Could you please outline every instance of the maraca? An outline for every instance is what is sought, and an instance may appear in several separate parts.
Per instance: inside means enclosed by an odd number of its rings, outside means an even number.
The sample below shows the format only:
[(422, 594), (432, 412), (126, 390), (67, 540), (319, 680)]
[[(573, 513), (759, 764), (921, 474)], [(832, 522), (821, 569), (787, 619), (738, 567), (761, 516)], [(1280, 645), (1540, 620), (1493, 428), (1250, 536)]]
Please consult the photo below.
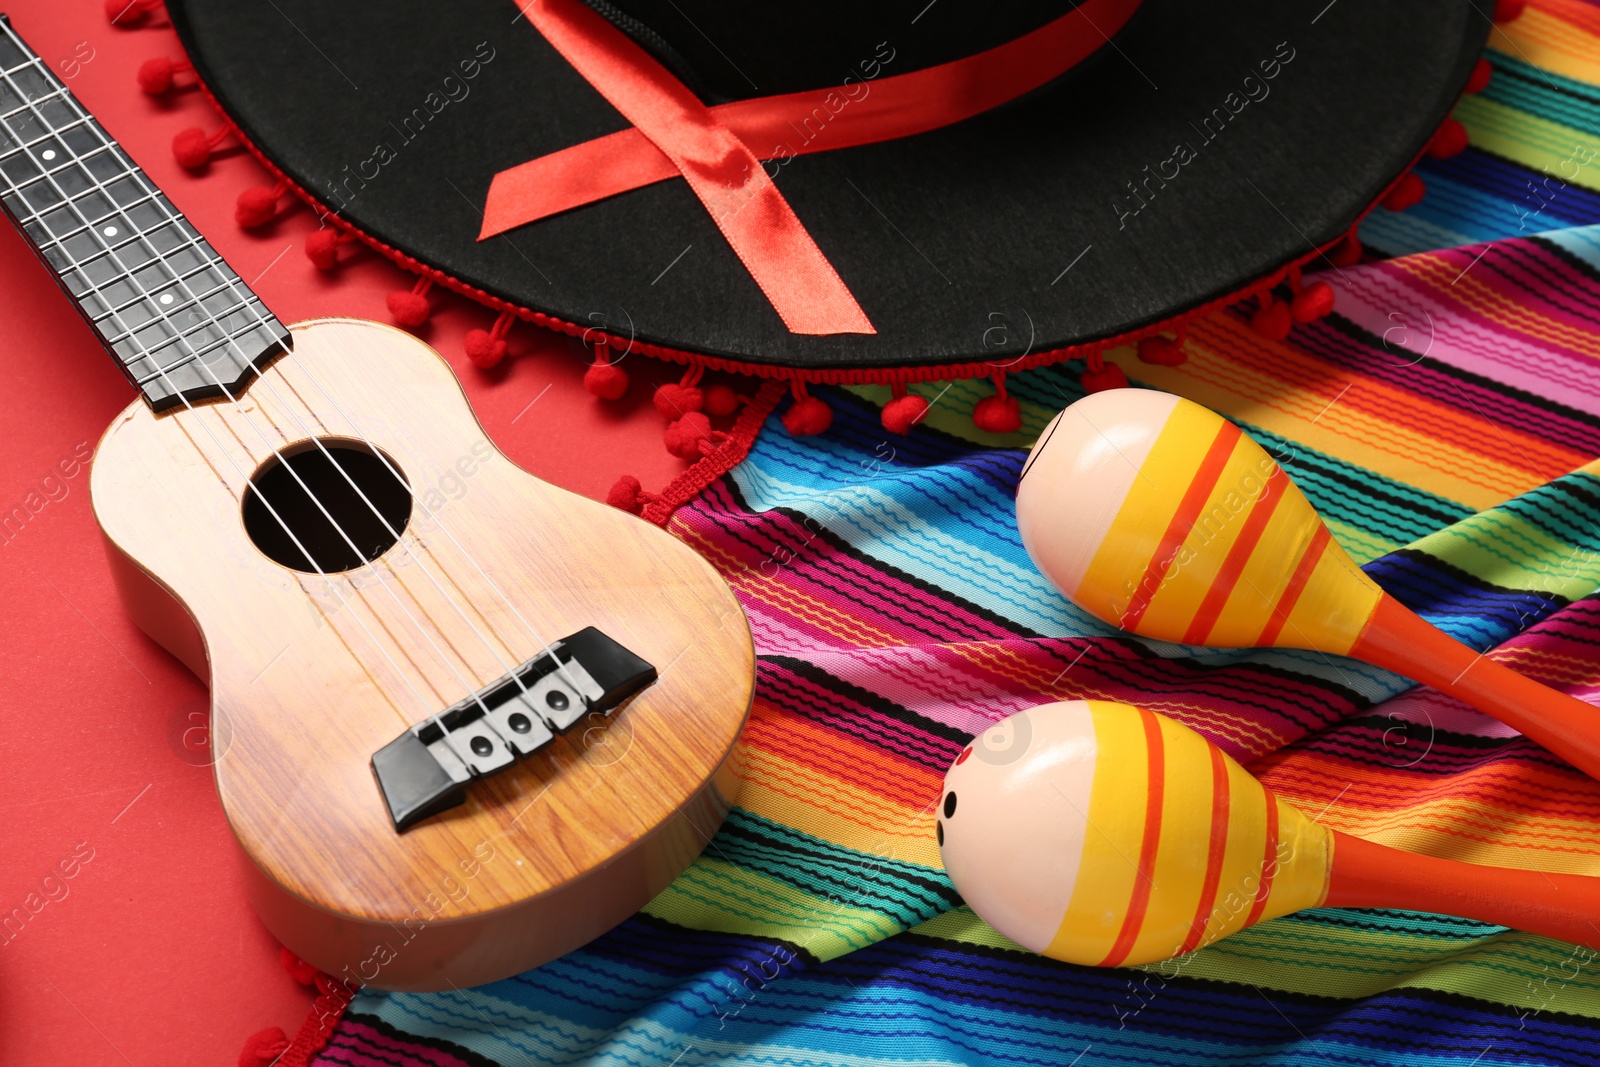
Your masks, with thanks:
[(1418, 680), (1496, 717), (1594, 777), (1600, 777), (1600, 715), (1594, 707), (1507, 669), (1429, 624), (1380, 589), (1335, 542), (1313, 507), (1274, 460), (1234, 424), (1192, 401), (1152, 390), (1123, 389), (1094, 393), (1068, 407), (1044, 430), (1024, 469), (1015, 505), (1022, 539), (1035, 564), (1074, 603), (1104, 621), (1142, 636), (1193, 645), (1296, 648), (1346, 655)]
[(1097, 966), (1138, 965), (1180, 956), (1260, 921), (1314, 906), (1371, 907), (1429, 911), (1466, 917), (1595, 947), (1600, 940), (1600, 878), (1497, 868), (1407, 853), (1324, 828), (1270, 792), (1245, 769), (1191, 728), (1146, 709), (1101, 700), (1048, 704), (1002, 720), (964, 749), (946, 774), (937, 830), (945, 867), (964, 900), (986, 921), (1023, 947), (1066, 962)]

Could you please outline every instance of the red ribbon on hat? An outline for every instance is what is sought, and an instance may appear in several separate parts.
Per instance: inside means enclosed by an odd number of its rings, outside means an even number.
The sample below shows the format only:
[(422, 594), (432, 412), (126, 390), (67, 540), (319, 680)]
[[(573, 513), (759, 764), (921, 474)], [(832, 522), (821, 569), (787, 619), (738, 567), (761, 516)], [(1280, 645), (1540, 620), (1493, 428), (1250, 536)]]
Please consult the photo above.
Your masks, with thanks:
[[(557, 51), (633, 126), (496, 173), (487, 196), (479, 241), (551, 215), (678, 176), (685, 179), (791, 332), (801, 334), (876, 333), (869, 320), (775, 185), (762, 162), (884, 141), (932, 130), (980, 114), (1048, 83), (1107, 44), (1138, 8), (1141, 0), (1087, 0), (1061, 17), (1021, 37), (974, 55), (912, 72), (855, 83), (867, 91), (855, 97), (846, 85), (749, 99), (708, 108), (674, 76), (618, 28), (578, 0), (518, 0), (524, 14)], [(789, 138), (819, 113), (828, 117), (815, 135), (796, 147)]]

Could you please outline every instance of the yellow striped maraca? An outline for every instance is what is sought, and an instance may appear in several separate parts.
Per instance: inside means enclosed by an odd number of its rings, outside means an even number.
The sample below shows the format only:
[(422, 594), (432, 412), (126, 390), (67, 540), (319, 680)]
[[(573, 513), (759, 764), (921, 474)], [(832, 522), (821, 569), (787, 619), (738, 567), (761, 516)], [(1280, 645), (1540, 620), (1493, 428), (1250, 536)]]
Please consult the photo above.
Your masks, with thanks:
[(1024, 947), (1057, 959), (1089, 966), (1142, 965), (1190, 952), (1262, 920), (1317, 906), (1379, 907), (1431, 911), (1473, 918), (1595, 947), (1600, 944), (1600, 878), (1495, 868), (1406, 853), (1326, 829), (1271, 793), (1241, 766), (1192, 729), (1146, 709), (1111, 702), (1073, 701), (1032, 708), (990, 728), (960, 754), (946, 775), (937, 831), (946, 870), (965, 901), (991, 925)]
[(1457, 697), (1512, 726), (1595, 778), (1600, 776), (1600, 711), (1504, 667), (1433, 627), (1382, 591), (1337, 544), (1307, 499), (1269, 455), (1234, 424), (1192, 401), (1152, 390), (1124, 389), (1092, 394), (1068, 407), (1046, 428), (1025, 465), (1015, 505), (1022, 539), (1036, 566), (1077, 605), (1112, 625), (1140, 635), (1187, 644), (1232, 647), (1289, 647), (1346, 655), (1395, 671)]

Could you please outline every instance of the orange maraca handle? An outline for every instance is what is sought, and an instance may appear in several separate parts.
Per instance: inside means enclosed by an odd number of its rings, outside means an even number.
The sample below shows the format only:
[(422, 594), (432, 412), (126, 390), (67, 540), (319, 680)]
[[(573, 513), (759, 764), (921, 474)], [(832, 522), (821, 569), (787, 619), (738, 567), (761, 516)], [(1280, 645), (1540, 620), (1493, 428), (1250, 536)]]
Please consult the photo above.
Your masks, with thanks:
[(1331, 875), (1325, 906), (1383, 908), (1436, 912), (1492, 923), (1590, 948), (1600, 947), (1600, 877), (1499, 868), (1405, 852), (1331, 830), (1334, 839)]
[(1459, 699), (1514, 728), (1590, 776), (1600, 779), (1600, 709), (1517, 673), (1452, 638), (1385, 594), (1349, 654), (1354, 658), (1399, 673)]

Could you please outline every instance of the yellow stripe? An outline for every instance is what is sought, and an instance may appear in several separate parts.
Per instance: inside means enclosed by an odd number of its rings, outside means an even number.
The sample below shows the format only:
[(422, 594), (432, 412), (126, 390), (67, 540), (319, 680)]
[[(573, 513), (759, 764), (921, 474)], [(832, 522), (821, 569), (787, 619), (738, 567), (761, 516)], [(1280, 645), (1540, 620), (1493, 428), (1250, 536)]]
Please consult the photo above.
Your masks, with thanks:
[(1154, 887), (1144, 921), (1128, 960), (1132, 961), (1166, 959), (1177, 953), (1187, 938), (1199, 901), (1208, 860), (1214, 798), (1209, 743), (1201, 735), (1165, 717), (1158, 718), (1165, 752), (1161, 836), (1153, 879)]
[(1089, 701), (1097, 750), (1088, 812), (1082, 813), (1088, 824), (1077, 878), (1062, 924), (1044, 953), (1056, 959), (1101, 960), (1114, 944), (1133, 892), (1138, 855), (1145, 821), (1148, 781), (1146, 744), (1138, 715), (1118, 706)]
[[(1146, 612), (1146, 619), (1163, 624), (1160, 633), (1170, 630), (1185, 631), (1215, 581), (1229, 550), (1238, 539), (1250, 509), (1259, 498), (1265, 480), (1259, 462), (1264, 458), (1258, 446), (1246, 436), (1241, 435), (1214, 489)], [(1174, 415), (1188, 407), (1180, 404)], [(1115, 524), (1109, 535), (1118, 536)]]
[(1119, 619), (1128, 606), (1153, 557), (1183, 494), (1195, 477), (1205, 453), (1205, 446), (1216, 436), (1218, 425), (1215, 415), (1195, 405), (1178, 404), (1158, 436), (1072, 599), (1099, 618)]
[(1314, 822), (1299, 810), (1278, 798), (1274, 798), (1279, 814), (1279, 831), (1278, 862), (1272, 881), (1270, 895), (1261, 917), (1262, 921), (1321, 905), (1326, 899), (1332, 860), (1332, 835), (1326, 828)]
[(1251, 645), (1262, 631), (1280, 600), (1321, 521), (1298, 487), (1286, 486), (1282, 498), (1263, 532), (1257, 550), (1253, 553), (1211, 633), (1210, 643), (1222, 647)]

